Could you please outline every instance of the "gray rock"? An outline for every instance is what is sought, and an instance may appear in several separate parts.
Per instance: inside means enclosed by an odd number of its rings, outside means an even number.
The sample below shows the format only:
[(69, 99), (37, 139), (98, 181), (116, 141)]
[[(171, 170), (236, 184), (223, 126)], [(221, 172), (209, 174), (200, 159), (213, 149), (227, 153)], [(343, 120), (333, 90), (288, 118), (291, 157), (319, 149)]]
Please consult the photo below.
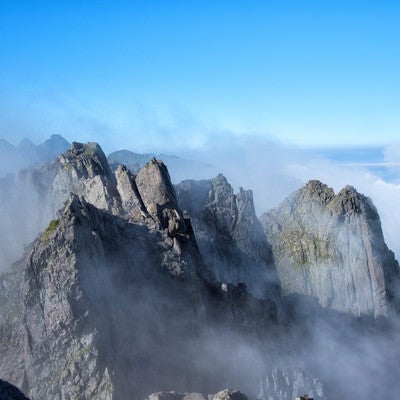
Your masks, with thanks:
[(241, 189), (238, 194), (234, 194), (232, 188), (223, 175), (218, 175), (215, 179), (203, 181), (184, 181), (176, 186), (179, 202), (191, 220), (200, 251), (206, 264), (218, 281), (233, 284), (244, 283), (253, 295), (262, 299), (270, 299), (275, 305), (276, 309), (280, 307), (280, 288), (270, 246), (266, 240), (260, 223), (255, 214), (252, 192)]
[(247, 400), (247, 399), (246, 395), (245, 395), (239, 391), (234, 391), (227, 389), (223, 389), (225, 390), (220, 391), (214, 395), (213, 394), (212, 400)]
[(177, 393), (173, 391), (169, 392), (162, 392), (154, 393), (150, 395), (145, 399), (147, 400), (208, 400), (208, 396), (200, 393)]
[(117, 189), (121, 199), (122, 207), (124, 214), (134, 222), (143, 223), (152, 224), (148, 219), (152, 219), (145, 206), (138, 190), (135, 180), (135, 176), (123, 165), (119, 165), (115, 172), (117, 183)]
[(294, 399), (306, 393), (313, 399), (326, 400), (327, 398), (324, 393), (324, 388), (322, 382), (317, 378), (310, 376), (304, 368), (293, 367), (288, 365), (288, 366), (280, 368), (274, 368), (267, 373), (260, 383), (260, 390), (259, 399), (266, 400), (281, 400)]
[[(3, 206), (0, 211), (3, 223), (0, 229), (0, 248), (3, 254), (1, 270), (7, 267), (19, 257), (23, 250), (23, 246), (33, 240), (37, 234), (45, 229), (49, 221), (55, 218), (57, 210), (61, 208), (71, 192), (82, 196), (90, 203), (99, 208), (139, 223), (165, 230), (167, 236), (177, 236), (186, 232), (185, 222), (176, 200), (175, 192), (165, 165), (160, 161), (151, 160), (136, 176), (123, 166), (118, 167), (114, 175), (102, 150), (97, 143), (82, 144), (74, 142), (69, 150), (58, 156), (57, 160), (42, 166), (21, 171), (16, 177), (0, 180), (0, 198)], [(179, 248), (179, 238), (176, 238), (175, 250)]]
[(186, 230), (184, 219), (181, 211), (178, 205), (174, 188), (171, 182), (168, 171), (164, 163), (160, 160), (152, 159), (137, 174), (135, 181), (143, 203), (151, 217), (156, 221), (161, 229), (166, 229), (170, 235), (183, 232)]
[[(192, 361), (197, 353), (205, 354), (210, 339), (203, 339), (203, 328), (239, 333), (263, 331), (266, 324), (271, 324), (263, 303), (253, 298), (242, 288), (229, 287), (226, 291), (211, 289), (198, 272), (202, 267), (201, 257), (190, 233), (179, 233), (179, 251), (174, 248), (175, 242), (162, 228), (156, 229), (116, 216), (105, 210), (100, 210), (76, 195), (72, 195), (58, 215), (35, 243), (22, 268), (23, 274), (21, 281), (15, 278), (15, 309), (10, 308), (13, 299), (11, 294), (5, 297), (5, 306), (9, 316), (14, 312), (14, 319), (6, 320), (0, 331), (0, 344), (10, 337), (12, 346), (3, 346), (1, 357), (8, 362), (0, 365), (0, 373), (12, 382), (21, 382), (21, 387), (33, 398), (80, 399), (129, 399), (132, 393), (139, 396), (155, 388), (170, 385), (176, 387), (199, 386), (201, 382), (213, 382), (221, 373), (213, 358), (205, 358), (199, 365)], [(228, 350), (220, 350), (222, 359), (227, 363), (232, 356)], [(167, 238), (172, 239), (172, 249), (166, 247)], [(3, 285), (9, 284), (9, 278), (5, 275)]]
[(282, 285), (282, 289), (285, 294), (300, 294), (316, 297), (321, 305), (339, 311), (349, 312), (357, 316), (364, 315), (382, 316), (388, 315), (390, 306), (399, 307), (395, 292), (399, 286), (399, 267), (392, 252), (388, 249), (384, 241), (379, 216), (371, 200), (359, 193), (352, 187), (348, 186), (335, 195), (332, 189), (318, 181), (310, 181), (305, 187), (296, 192), (275, 209), (261, 217), (263, 227), (268, 239), (272, 245), (274, 257)]
[(215, 394), (207, 395), (199, 393), (177, 393), (173, 391), (169, 392), (160, 392), (152, 394), (145, 399), (148, 400), (247, 400), (247, 397), (239, 391), (234, 391), (227, 389), (223, 389), (225, 390), (220, 391)]
[(61, 166), (54, 179), (51, 191), (58, 194), (65, 200), (71, 192), (82, 195), (92, 204), (101, 209), (107, 210), (115, 214), (120, 214), (120, 202), (116, 187), (115, 177), (110, 168), (105, 155), (100, 147), (97, 143), (92, 143), (84, 144), (73, 142), (70, 150), (59, 156), (59, 162)]

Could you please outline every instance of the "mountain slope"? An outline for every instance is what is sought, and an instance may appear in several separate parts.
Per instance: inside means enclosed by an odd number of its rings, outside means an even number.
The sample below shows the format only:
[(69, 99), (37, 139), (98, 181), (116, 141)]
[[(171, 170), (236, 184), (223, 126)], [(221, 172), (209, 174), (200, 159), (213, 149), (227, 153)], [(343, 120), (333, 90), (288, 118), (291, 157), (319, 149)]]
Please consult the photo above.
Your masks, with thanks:
[(166, 390), (171, 386), (183, 391), (192, 387), (204, 391), (213, 390), (220, 385), (229, 384), (236, 355), (230, 353), (230, 348), (220, 351), (220, 356), (231, 366), (223, 372), (212, 357), (202, 357), (201, 363), (192, 362), (210, 346), (209, 333), (215, 332), (214, 340), (221, 336), (234, 343), (236, 336), (252, 332), (253, 340), (273, 322), (273, 315), (269, 316), (267, 303), (254, 299), (241, 288), (229, 285), (224, 291), (218, 286), (212, 286), (200, 278), (201, 258), (196, 247), (188, 236), (180, 238), (180, 252), (173, 261), (166, 263), (165, 254), (169, 252), (169, 238), (160, 231), (133, 223), (96, 208), (76, 196), (72, 196), (54, 221), (36, 242), (25, 264), (19, 320), (23, 324), (14, 333), (20, 332), (19, 342), (23, 344), (22, 348), (14, 347), (14, 360), (23, 360), (23, 366), (16, 373), (21, 376), (8, 376), (7, 364), (0, 371), (5, 378), (22, 383), (23, 389), (33, 398), (129, 399), (134, 392), (135, 398), (141, 398), (158, 388)]
[[(122, 166), (112, 173), (99, 146), (95, 144), (82, 145), (75, 142), (70, 149), (44, 170), (27, 171), (34, 189), (42, 188), (43, 205), (55, 205), (70, 188), (78, 193), (69, 195), (61, 210), (27, 252), (24, 260), (16, 264), (11, 271), (2, 276), (1, 284), (5, 289), (1, 304), (3, 313), (0, 322), (0, 375), (17, 384), (34, 399), (47, 398), (118, 399), (143, 398), (150, 392), (170, 389), (215, 392), (223, 386), (232, 386), (242, 373), (237, 354), (231, 352), (232, 346), (239, 346), (248, 334), (252, 343), (258, 342), (266, 330), (276, 324), (276, 305), (269, 300), (259, 300), (250, 295), (244, 285), (221, 284), (204, 264), (189, 220), (183, 216), (165, 164), (152, 159), (136, 176)], [(255, 375), (249, 374), (248, 385), (252, 392), (256, 386)], [(208, 352), (209, 346), (218, 348), (218, 358)]]
[(212, 269), (212, 273), (222, 282), (235, 283), (245, 283), (252, 294), (260, 298), (269, 298), (278, 306), (280, 302), (280, 288), (270, 246), (265, 239), (261, 225), (255, 214), (252, 192), (241, 189), (238, 194), (234, 194), (232, 188), (224, 176), (220, 174), (212, 180), (196, 181), (191, 180), (185, 181), (175, 186), (180, 204), (191, 220), (198, 244), (206, 264)]
[[(31, 245), (25, 247), (25, 256), (0, 276), (0, 376), (20, 388), (33, 399), (142, 399), (154, 392), (175, 390), (182, 392), (215, 393), (223, 387), (237, 388), (260, 400), (285, 400), (304, 393), (312, 394), (316, 399), (339, 398), (352, 400), (380, 390), (388, 399), (398, 392), (398, 333), (395, 316), (389, 312), (395, 299), (397, 265), (384, 243), (377, 213), (370, 201), (350, 187), (338, 194), (319, 182), (311, 182), (264, 218), (264, 228), (272, 243), (271, 247), (255, 214), (252, 193), (241, 189), (237, 195), (222, 174), (208, 181), (186, 181), (174, 187), (164, 162), (152, 158), (137, 174), (120, 165), (113, 171), (99, 145), (74, 143), (69, 150), (47, 165), (25, 171), (1, 193), (4, 199), (17, 206), (8, 217), (17, 228), (30, 229), (32, 235), (42, 232)], [(274, 257), (286, 292), (298, 294), (289, 297), (293, 302), (283, 301)], [(321, 306), (312, 303), (313, 296), (319, 296)], [(358, 314), (383, 318), (357, 318)], [(350, 278), (354, 287), (345, 285)]]

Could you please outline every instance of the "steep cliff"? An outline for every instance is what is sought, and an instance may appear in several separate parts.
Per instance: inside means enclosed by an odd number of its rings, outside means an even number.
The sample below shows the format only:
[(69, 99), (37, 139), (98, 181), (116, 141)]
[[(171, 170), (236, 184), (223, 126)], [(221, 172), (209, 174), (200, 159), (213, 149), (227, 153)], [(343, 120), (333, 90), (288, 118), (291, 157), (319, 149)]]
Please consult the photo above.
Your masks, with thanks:
[(68, 150), (49, 163), (36, 167), (20, 171), (16, 176), (6, 179), (0, 180), (0, 199), (2, 203), (1, 212), (3, 222), (0, 227), (0, 245), (1, 252), (4, 256), (0, 270), (8, 266), (22, 254), (24, 245), (31, 242), (39, 232), (44, 230), (50, 220), (55, 218), (56, 213), (61, 207), (71, 192), (82, 195), (99, 208), (105, 209), (116, 214), (120, 213), (120, 204), (114, 175), (111, 171), (106, 158), (99, 145), (95, 143), (82, 144), (74, 142)]
[(252, 294), (260, 298), (271, 299), (279, 308), (280, 304), (280, 288), (270, 246), (266, 240), (260, 223), (255, 214), (252, 192), (241, 189), (238, 194), (234, 194), (232, 188), (222, 174), (211, 180), (197, 181), (184, 181), (176, 186), (178, 198), (182, 208), (191, 220), (200, 251), (206, 264), (219, 281), (237, 284), (244, 283)]
[[(142, 398), (156, 390), (184, 390), (214, 391), (223, 386), (232, 386), (243, 373), (238, 353), (232, 352), (232, 346), (239, 347), (248, 335), (250, 343), (263, 342), (267, 328), (276, 325), (276, 306), (272, 301), (253, 297), (243, 284), (220, 283), (204, 264), (189, 219), (184, 217), (165, 166), (161, 161), (151, 160), (136, 176), (121, 165), (113, 176), (98, 145), (73, 144), (72, 149), (50, 165), (47, 178), (39, 173), (35, 182), (45, 184), (44, 199), (67, 192), (70, 187), (79, 194), (69, 194), (63, 206), (30, 248), (26, 249), (25, 259), (1, 276), (0, 363), (0, 376), (19, 386), (33, 399), (121, 399)], [(252, 372), (247, 381), (253, 392), (257, 380)]]
[[(96, 144), (74, 143), (70, 150), (48, 165), (20, 173), (18, 212), (7, 216), (11, 225), (31, 226), (31, 235), (43, 230), (33, 244), (26, 247), (24, 258), (0, 275), (0, 377), (18, 386), (33, 399), (142, 399), (154, 392), (176, 390), (180, 393), (157, 393), (158, 398), (204, 399), (190, 392), (215, 393), (222, 387), (239, 388), (254, 398), (265, 400), (283, 400), (306, 392), (324, 400), (326, 388), (332, 397), (354, 399), (384, 385), (389, 396), (397, 391), (399, 381), (386, 368), (397, 372), (399, 356), (392, 350), (389, 357), (376, 357), (399, 342), (396, 327), (386, 318), (381, 326), (362, 319), (355, 331), (358, 320), (353, 315), (387, 315), (396, 302), (397, 264), (384, 243), (378, 215), (371, 202), (349, 186), (337, 195), (325, 185), (314, 181), (288, 199), (282, 206), (263, 217), (264, 229), (255, 214), (251, 191), (240, 190), (237, 195), (222, 174), (209, 181), (185, 181), (174, 187), (164, 162), (152, 158), (136, 175), (121, 165), (113, 173), (100, 147)], [(279, 281), (274, 258), (286, 293), (303, 294), (311, 306), (305, 307), (295, 295), (282, 304)], [(345, 395), (354, 378), (348, 371), (355, 371), (369, 384), (357, 385), (357, 397)], [(356, 336), (362, 357), (349, 358)], [(278, 319), (279, 311), (290, 303), (290, 312), (282, 310), (288, 318)], [(216, 397), (233, 399), (232, 392), (227, 391)], [(9, 185), (3, 197), (15, 192)], [(372, 380), (382, 371), (380, 380)], [(310, 296), (318, 297), (319, 305)]]
[(359, 193), (352, 186), (347, 186), (336, 195), (332, 189), (318, 181), (309, 181), (307, 185), (286, 199), (280, 206), (260, 218), (267, 237), (272, 245), (274, 257), (282, 285), (282, 289), (285, 294), (301, 294), (316, 297), (322, 306), (345, 312), (349, 312), (357, 316), (364, 315), (383, 316), (388, 315), (392, 306), (398, 310), (399, 268), (392, 252), (388, 249), (384, 241), (379, 216), (371, 200)]

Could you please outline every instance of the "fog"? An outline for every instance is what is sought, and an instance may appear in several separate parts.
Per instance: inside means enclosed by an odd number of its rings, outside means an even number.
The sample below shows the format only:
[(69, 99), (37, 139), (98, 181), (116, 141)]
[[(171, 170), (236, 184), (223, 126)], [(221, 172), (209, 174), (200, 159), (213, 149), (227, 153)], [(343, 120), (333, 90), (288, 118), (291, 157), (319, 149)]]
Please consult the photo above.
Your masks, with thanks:
[(316, 149), (303, 149), (285, 144), (272, 139), (264, 139), (256, 135), (239, 136), (226, 132), (225, 136), (219, 135), (205, 139), (203, 145), (197, 148), (183, 152), (176, 152), (179, 156), (209, 164), (209, 168), (181, 171), (171, 170), (171, 177), (176, 183), (183, 179), (189, 179), (194, 176), (198, 179), (211, 178), (221, 171), (237, 191), (239, 187), (253, 190), (256, 210), (259, 215), (275, 207), (290, 194), (305, 184), (308, 180), (317, 179), (321, 181), (334, 189), (336, 193), (347, 185), (353, 186), (360, 192), (371, 198), (379, 213), (385, 238), (388, 245), (396, 254), (400, 254), (400, 214), (397, 210), (400, 203), (400, 168), (396, 163), (400, 160), (399, 149), (400, 145), (394, 144), (385, 148), (381, 167), (390, 177), (390, 181), (375, 173), (375, 166), (371, 167), (368, 163), (355, 162), (351, 163), (335, 162), (325, 157)]
[[(166, 327), (176, 326), (169, 319), (175, 317), (169, 314), (167, 320), (145, 320), (169, 295), (168, 287), (161, 293), (154, 293), (155, 287), (143, 287), (135, 296), (136, 303), (121, 294), (121, 285), (110, 279), (109, 286), (103, 288), (112, 299), (117, 300), (118, 307), (107, 305), (115, 313), (113, 318), (120, 324), (128, 313), (134, 313), (139, 320), (146, 321), (144, 332), (135, 338), (136, 354), (144, 355), (155, 349), (148, 339), (148, 330), (154, 336), (165, 335), (169, 350), (154, 359), (162, 361), (157, 372), (160, 376), (159, 382), (146, 382), (140, 392), (154, 386), (154, 391), (162, 390), (215, 391), (229, 385), (245, 392), (252, 398), (290, 400), (296, 394), (308, 393), (318, 398), (362, 399), (376, 395), (395, 400), (400, 390), (400, 326), (397, 315), (389, 320), (357, 319), (346, 314), (321, 308), (315, 299), (287, 298), (289, 313), (278, 325), (272, 325), (264, 337), (254, 337), (250, 334), (203, 323), (192, 342), (190, 337), (181, 338), (185, 324), (190, 322), (189, 318), (175, 331), (166, 331)], [(305, 150), (253, 135), (239, 136), (228, 133), (215, 137), (205, 135), (198, 145), (184, 151), (180, 147), (175, 154), (187, 160), (197, 160), (196, 168), (184, 171), (170, 170), (174, 182), (190, 178), (211, 178), (221, 171), (237, 191), (239, 187), (253, 190), (257, 213), (260, 214), (278, 205), (283, 199), (310, 179), (319, 179), (333, 188), (336, 193), (348, 183), (372, 199), (379, 212), (386, 242), (396, 255), (400, 255), (400, 214), (397, 209), (400, 202), (400, 185), (395, 164), (398, 159), (398, 146), (387, 147), (384, 160), (389, 162), (391, 180), (387, 181), (366, 166), (343, 164), (321, 157), (317, 150)], [(37, 173), (15, 173), (1, 179), (1, 270), (5, 269), (22, 255), (23, 247), (29, 244), (54, 216), (61, 202), (46, 203), (46, 179), (37, 180)], [(135, 321), (125, 324), (126, 331), (114, 333), (122, 340), (126, 337), (132, 339), (132, 330), (137, 329)], [(0, 169), (7, 172), (9, 160), (2, 157)], [(140, 265), (140, 257), (127, 250), (127, 254)], [(172, 315), (176, 305), (165, 302)], [(184, 374), (189, 372), (198, 375), (191, 380)], [(118, 354), (123, 354), (124, 346), (118, 343)], [(172, 349), (178, 349), (179, 353), (170, 358)], [(161, 366), (169, 370), (163, 378)], [(147, 380), (152, 373), (147, 370), (148, 376), (142, 371)], [(136, 150), (127, 143), (125, 149)], [(95, 308), (99, 313), (103, 310), (100, 305)], [(207, 164), (207, 168), (199, 167), (199, 163)], [(143, 366), (135, 365), (137, 372)], [(115, 370), (122, 372), (120, 364)]]

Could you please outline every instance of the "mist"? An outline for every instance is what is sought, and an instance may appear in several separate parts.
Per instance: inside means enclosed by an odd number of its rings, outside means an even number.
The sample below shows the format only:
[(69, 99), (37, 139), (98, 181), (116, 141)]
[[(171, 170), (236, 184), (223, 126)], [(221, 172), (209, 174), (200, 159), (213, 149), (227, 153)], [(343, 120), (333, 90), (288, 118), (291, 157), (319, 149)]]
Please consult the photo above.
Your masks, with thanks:
[[(135, 284), (136, 291), (134, 297), (121, 295), (125, 277), (109, 277), (110, 271), (122, 270), (126, 261), (110, 261), (104, 266), (103, 277), (97, 269), (89, 273), (88, 282), (96, 281), (105, 303), (92, 305), (98, 314), (109, 308), (117, 326), (125, 326), (124, 331), (114, 332), (110, 329), (110, 338), (118, 337), (119, 343), (114, 343), (116, 354), (123, 358), (126, 341), (135, 341), (137, 354), (153, 354), (153, 345), (163, 334), (168, 335), (169, 350), (164, 353), (160, 342), (159, 354), (149, 363), (148, 370), (140, 372), (145, 380), (138, 384), (138, 392), (143, 397), (151, 391), (172, 390), (213, 392), (227, 386), (242, 390), (252, 399), (292, 399), (296, 395), (307, 393), (318, 399), (342, 398), (351, 400), (370, 396), (375, 392), (389, 399), (397, 398), (399, 390), (400, 353), (398, 349), (400, 326), (398, 316), (392, 316), (390, 321), (354, 317), (345, 313), (322, 307), (315, 299), (284, 298), (290, 312), (277, 324), (272, 324), (264, 335), (258, 336), (219, 324), (201, 323), (193, 339), (185, 330), (186, 324), (191, 325), (190, 312), (177, 326), (171, 321), (181, 308), (180, 303), (168, 298), (170, 288), (167, 283), (161, 294), (158, 288)], [(333, 188), (337, 192), (348, 183), (372, 199), (379, 212), (386, 242), (396, 254), (400, 254), (400, 217), (396, 209), (400, 199), (400, 187), (392, 170), (392, 181), (386, 181), (364, 165), (346, 165), (321, 157), (316, 150), (305, 150), (254, 135), (239, 136), (226, 132), (215, 137), (211, 135), (203, 137), (201, 144), (191, 149), (162, 149), (194, 163), (193, 169), (181, 170), (170, 168), (171, 179), (176, 183), (184, 179), (209, 179), (222, 172), (237, 192), (240, 187), (253, 190), (256, 210), (258, 215), (274, 207), (310, 179), (319, 179)], [(19, 165), (15, 166), (12, 174), (1, 179), (1, 233), (2, 271), (20, 258), (24, 249), (49, 223), (63, 203), (61, 197), (51, 202), (46, 198), (46, 181), (51, 178), (55, 163), (18, 172)], [(116, 369), (123, 375), (127, 373), (124, 367), (140, 371), (141, 365), (130, 359), (119, 366), (117, 356)], [(121, 323), (129, 313), (144, 322), (142, 331), (138, 331), (135, 323)], [(135, 259), (135, 265), (145, 264), (145, 256), (128, 250), (126, 259)], [(157, 382), (151, 381), (154, 365), (160, 377)], [(2, 158), (0, 169), (6, 170), (9, 160)], [(163, 304), (168, 313), (163, 315), (158, 304)], [(126, 142), (127, 150), (136, 150)], [(157, 311), (153, 319), (147, 316)]]
[(377, 166), (373, 163), (359, 162), (351, 163), (331, 160), (325, 156), (326, 150), (310, 149), (303, 149), (272, 139), (266, 139), (254, 134), (238, 135), (224, 131), (214, 136), (210, 134), (203, 139), (203, 144), (195, 149), (188, 149), (184, 152), (178, 150), (176, 154), (185, 159), (198, 161), (207, 164), (207, 168), (195, 166), (184, 170), (170, 169), (171, 177), (175, 184), (184, 179), (209, 179), (222, 172), (237, 191), (240, 187), (253, 190), (256, 211), (259, 215), (275, 207), (293, 192), (301, 187), (309, 180), (318, 179), (338, 192), (347, 185), (353, 186), (360, 192), (371, 198), (379, 213), (386, 242), (396, 255), (400, 254), (400, 215), (397, 210), (400, 199), (400, 170), (396, 163), (399, 145), (394, 144), (383, 148), (381, 168), (385, 170), (385, 176), (390, 176), (390, 181), (375, 172)]

